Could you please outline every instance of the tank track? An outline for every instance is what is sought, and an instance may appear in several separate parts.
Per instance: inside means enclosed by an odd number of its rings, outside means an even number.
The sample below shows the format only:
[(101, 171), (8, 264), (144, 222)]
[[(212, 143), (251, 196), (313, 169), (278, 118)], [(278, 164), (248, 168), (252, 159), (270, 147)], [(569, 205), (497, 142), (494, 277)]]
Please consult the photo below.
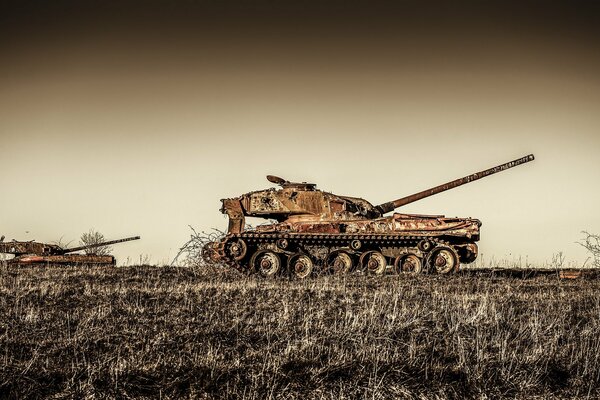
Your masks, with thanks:
[(250, 273), (257, 272), (264, 276), (271, 276), (285, 271), (299, 278), (297, 263), (305, 266), (311, 263), (309, 275), (315, 272), (335, 272), (365, 271), (379, 275), (385, 273), (391, 264), (396, 272), (427, 272), (448, 273), (458, 271), (461, 262), (469, 262), (474, 260), (477, 249), (475, 244), (460, 238), (420, 235), (374, 234), (274, 233), (245, 232), (237, 234), (230, 234), (215, 246), (215, 250), (219, 255), (220, 260), (241, 271)]

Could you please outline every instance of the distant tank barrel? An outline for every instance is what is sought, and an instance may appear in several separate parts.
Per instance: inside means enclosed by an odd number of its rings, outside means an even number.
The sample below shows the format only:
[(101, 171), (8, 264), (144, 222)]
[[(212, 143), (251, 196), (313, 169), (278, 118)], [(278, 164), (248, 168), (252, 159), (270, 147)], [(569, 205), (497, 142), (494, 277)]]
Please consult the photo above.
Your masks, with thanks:
[(377, 210), (384, 214), (404, 205), (415, 202), (424, 198), (432, 196), (442, 192), (471, 182), (482, 178), (508, 169), (534, 160), (534, 154), (529, 155), (501, 165), (457, 179), (424, 191), (376, 206)]
[(65, 254), (88, 249), (116, 244), (140, 239), (140, 236), (135, 236), (116, 240), (109, 241), (93, 244), (86, 245), (72, 248), (64, 249), (60, 253)]

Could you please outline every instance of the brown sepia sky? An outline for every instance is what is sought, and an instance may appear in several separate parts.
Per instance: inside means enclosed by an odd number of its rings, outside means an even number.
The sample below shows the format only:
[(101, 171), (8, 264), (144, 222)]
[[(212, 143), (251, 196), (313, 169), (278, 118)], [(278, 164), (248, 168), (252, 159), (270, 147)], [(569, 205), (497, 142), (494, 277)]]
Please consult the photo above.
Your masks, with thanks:
[(219, 212), (220, 199), (271, 186), (265, 174), (317, 183), (321, 189), (382, 203), (534, 152), (537, 161), (407, 206), (400, 211), (477, 217), (483, 221), (480, 249), (486, 259), (526, 257), (532, 262), (544, 262), (561, 250), (569, 260), (585, 262), (586, 252), (576, 244), (584, 230), (600, 233), (600, 8), (595, 2), (435, 3), (405, 2), (201, 2), (55, 2), (13, 1), (0, 5), (0, 167), (4, 189), (0, 199), (0, 232), (9, 239), (77, 242), (80, 234), (94, 227), (110, 239), (139, 234), (143, 240), (114, 247), (121, 264), (149, 254), (154, 262), (169, 262), (189, 236), (189, 224), (200, 230), (226, 229), (228, 219)]

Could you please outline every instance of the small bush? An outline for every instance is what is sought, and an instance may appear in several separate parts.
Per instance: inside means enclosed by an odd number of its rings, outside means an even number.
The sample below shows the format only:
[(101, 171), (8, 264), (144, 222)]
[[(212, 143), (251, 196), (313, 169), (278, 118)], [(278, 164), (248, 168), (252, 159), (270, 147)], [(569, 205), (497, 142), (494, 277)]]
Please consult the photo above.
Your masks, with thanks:
[(585, 237), (582, 242), (578, 243), (587, 249), (590, 254), (592, 261), (594, 267), (600, 268), (600, 235), (592, 234), (585, 231), (581, 232), (585, 235)]
[(109, 246), (94, 246), (97, 244), (105, 242), (106, 240), (103, 234), (90, 228), (89, 232), (82, 234), (80, 240), (80, 246), (93, 246), (84, 250), (85, 254), (92, 255), (110, 255), (112, 248)]

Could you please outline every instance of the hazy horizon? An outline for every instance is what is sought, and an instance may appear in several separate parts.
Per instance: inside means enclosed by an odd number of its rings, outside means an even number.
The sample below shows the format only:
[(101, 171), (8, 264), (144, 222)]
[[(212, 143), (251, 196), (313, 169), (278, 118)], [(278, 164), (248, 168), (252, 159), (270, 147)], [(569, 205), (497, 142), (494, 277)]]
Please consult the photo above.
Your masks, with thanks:
[(544, 3), (512, 3), (504, 7), (471, 3), (449, 7), (355, 3), (350, 9), (334, 2), (279, 7), (265, 2), (186, 3), (151, 2), (152, 6), (104, 6), (92, 1), (76, 8), (60, 5), (9, 7), (1, 12), (3, 61), (0, 65), (0, 123), (4, 193), (0, 198), (0, 232), (7, 240), (78, 241), (81, 234), (93, 227), (110, 239), (140, 234), (142, 240), (113, 247), (120, 264), (149, 254), (154, 262), (170, 262), (190, 234), (189, 224), (198, 230), (227, 229), (227, 218), (219, 212), (221, 199), (272, 186), (264, 177), (269, 174), (316, 183), (320, 189), (382, 203), (532, 153), (536, 161), (404, 207), (398, 212), (477, 217), (483, 221), (480, 250), (486, 259), (528, 257), (531, 262), (543, 262), (562, 250), (568, 259), (583, 263), (588, 255), (577, 243), (583, 230), (599, 233), (600, 128), (600, 61), (597, 5), (585, 2), (550, 7)]

